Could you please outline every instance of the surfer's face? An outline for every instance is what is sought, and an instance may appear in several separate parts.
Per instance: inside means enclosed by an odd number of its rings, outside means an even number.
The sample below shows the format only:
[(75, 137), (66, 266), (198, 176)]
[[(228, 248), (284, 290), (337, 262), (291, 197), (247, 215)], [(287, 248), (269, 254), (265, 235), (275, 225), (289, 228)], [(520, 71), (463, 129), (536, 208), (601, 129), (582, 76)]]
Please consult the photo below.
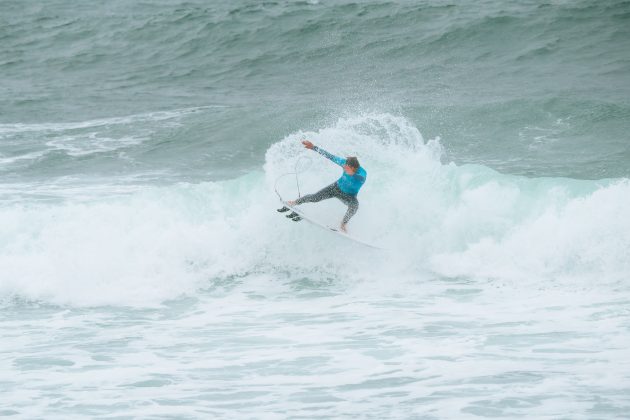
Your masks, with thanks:
[(346, 164), (347, 165), (343, 165), (344, 172), (349, 175), (354, 175), (357, 169), (350, 166)]

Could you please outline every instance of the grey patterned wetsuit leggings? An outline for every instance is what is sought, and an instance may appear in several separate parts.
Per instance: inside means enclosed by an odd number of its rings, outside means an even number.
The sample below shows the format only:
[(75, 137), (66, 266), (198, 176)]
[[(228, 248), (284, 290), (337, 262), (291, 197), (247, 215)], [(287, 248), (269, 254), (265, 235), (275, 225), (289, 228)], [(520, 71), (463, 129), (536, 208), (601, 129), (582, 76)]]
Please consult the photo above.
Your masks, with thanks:
[(336, 183), (336, 182), (313, 194), (306, 195), (294, 201), (297, 205), (309, 202), (317, 202), (334, 197), (336, 197), (349, 207), (343, 219), (343, 224), (346, 224), (357, 211), (359, 206), (359, 203), (356, 196), (344, 193), (339, 188)]

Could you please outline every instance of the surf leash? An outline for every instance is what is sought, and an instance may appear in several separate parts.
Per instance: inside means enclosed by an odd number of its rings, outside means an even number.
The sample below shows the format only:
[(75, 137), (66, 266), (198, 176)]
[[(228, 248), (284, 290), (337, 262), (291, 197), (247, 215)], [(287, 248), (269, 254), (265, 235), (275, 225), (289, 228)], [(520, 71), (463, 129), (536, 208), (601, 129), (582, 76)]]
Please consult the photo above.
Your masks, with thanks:
[[(276, 178), (274, 185), (274, 189), (280, 200), (284, 201), (278, 191), (277, 186), (280, 179), (286, 176), (291, 175), (295, 175), (296, 186), (298, 193), (298, 198), (302, 197), (301, 196), (301, 192), (299, 183), (299, 179), (298, 174), (305, 172), (311, 167), (312, 163), (312, 158), (304, 156), (300, 156), (297, 160), (294, 167), (294, 172), (290, 172), (282, 174)], [(298, 170), (298, 166), (302, 159), (307, 159), (311, 164), (301, 170)]]

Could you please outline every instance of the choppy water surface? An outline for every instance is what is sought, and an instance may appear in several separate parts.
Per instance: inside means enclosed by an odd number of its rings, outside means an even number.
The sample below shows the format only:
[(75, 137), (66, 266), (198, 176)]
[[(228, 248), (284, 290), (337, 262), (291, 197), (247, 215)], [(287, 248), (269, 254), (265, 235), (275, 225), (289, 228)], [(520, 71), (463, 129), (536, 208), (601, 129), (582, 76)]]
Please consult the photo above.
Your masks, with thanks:
[[(78, 4), (50, 0), (42, 3), (5, 1), (0, 4), (0, 412), (8, 418), (555, 418), (588, 419), (623, 418), (630, 408), (630, 198), (628, 133), (630, 129), (630, 2), (522, 2), (516, 6), (490, 1), (475, 5), (441, 2), (178, 2)], [(338, 168), (299, 146), (304, 137), (339, 155), (357, 155), (369, 174), (350, 232), (385, 248), (370, 250), (306, 223), (294, 224), (276, 213), (275, 185), (288, 195), (297, 194), (294, 177), (277, 178), (298, 168), (301, 193), (314, 191), (338, 177)], [(310, 209), (334, 221), (344, 208), (328, 201)]]

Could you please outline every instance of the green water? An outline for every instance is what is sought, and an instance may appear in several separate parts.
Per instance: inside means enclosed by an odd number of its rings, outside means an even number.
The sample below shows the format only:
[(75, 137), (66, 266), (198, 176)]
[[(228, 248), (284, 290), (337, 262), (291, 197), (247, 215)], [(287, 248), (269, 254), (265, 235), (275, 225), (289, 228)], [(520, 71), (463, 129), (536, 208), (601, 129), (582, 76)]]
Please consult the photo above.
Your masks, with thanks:
[[(630, 283), (630, 1), (344, 1), (340, 0), (215, 2), (172, 0), (86, 2), (1, 0), (0, 13), (0, 415), (9, 418), (287, 419), (292, 418), (457, 419), (471, 418), (602, 419), (625, 417), (629, 411)], [(304, 222), (294, 223), (276, 212), (275, 186), (288, 197), (316, 191), (339, 177), (341, 170), (299, 144), (304, 137), (340, 156), (356, 155), (368, 173), (357, 214), (349, 224), (350, 233), (385, 249), (377, 252)], [(337, 224), (345, 209), (333, 200), (304, 206), (304, 211)]]

